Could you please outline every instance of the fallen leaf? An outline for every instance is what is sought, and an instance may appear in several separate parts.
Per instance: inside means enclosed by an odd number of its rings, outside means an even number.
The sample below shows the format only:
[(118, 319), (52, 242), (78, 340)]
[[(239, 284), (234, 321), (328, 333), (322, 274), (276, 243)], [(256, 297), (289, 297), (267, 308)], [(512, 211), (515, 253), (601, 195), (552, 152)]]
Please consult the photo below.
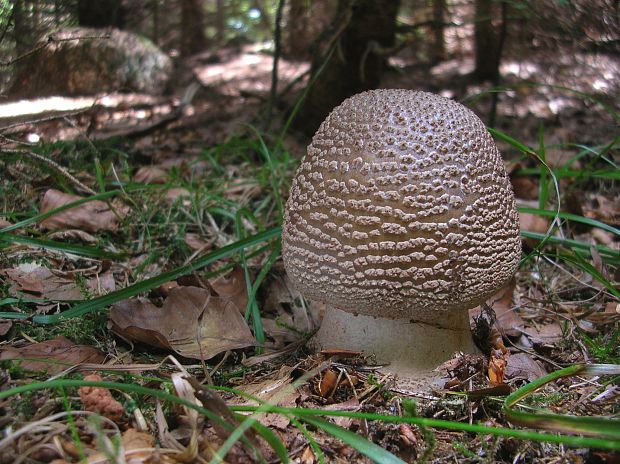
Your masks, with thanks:
[(160, 309), (146, 299), (136, 298), (122, 301), (111, 307), (110, 316), (114, 330), (122, 336), (154, 346), (173, 350), (184, 357), (207, 360), (224, 351), (252, 346), (256, 343), (245, 320), (232, 302), (224, 298), (211, 296), (207, 290), (196, 287), (180, 287), (172, 289)]
[(536, 214), (524, 212), (519, 212), (520, 225), (520, 229), (540, 233), (544, 233), (548, 230), (549, 226), (549, 218)]
[[(357, 398), (353, 397), (343, 402), (331, 404), (321, 408), (328, 411), (351, 411), (355, 412), (360, 410), (361, 406)], [(353, 422), (353, 418), (349, 417), (334, 417), (334, 422), (339, 426), (347, 429), (350, 428)]]
[[(495, 327), (499, 330), (501, 334), (511, 337), (518, 337), (521, 333), (521, 328), (525, 325), (524, 321), (514, 309), (512, 303), (512, 297), (516, 284), (514, 278), (510, 283), (500, 290), (487, 300), (486, 304), (492, 308), (495, 313), (495, 320), (490, 322), (495, 322)], [(470, 319), (476, 319), (482, 312), (482, 305), (469, 310)]]
[[(29, 371), (46, 371), (50, 374), (54, 374), (62, 371), (71, 366), (83, 363), (102, 363), (106, 357), (101, 352), (93, 347), (85, 345), (77, 345), (65, 337), (58, 337), (53, 339), (38, 343), (31, 344), (20, 347), (4, 346), (0, 354), (0, 360), (14, 360), (23, 368)], [(23, 360), (17, 361), (18, 358), (27, 358)]]
[[(241, 400), (241, 404), (257, 406), (261, 404), (257, 400), (284, 407), (295, 407), (300, 396), (298, 391), (290, 386), (293, 379), (291, 376), (292, 369), (288, 366), (282, 366), (279, 370), (272, 375), (262, 379), (256, 383), (248, 383), (244, 385), (240, 385), (238, 389), (247, 395)], [(258, 417), (259, 422), (267, 427), (274, 427), (280, 430), (286, 430), (290, 422), (290, 418), (282, 414), (268, 413)]]
[(524, 167), (520, 163), (516, 163), (510, 171), (509, 176), (515, 196), (520, 199), (529, 200), (537, 200), (538, 198), (539, 188), (537, 179), (530, 176), (517, 175), (518, 171)]
[(34, 294), (43, 298), (59, 301), (68, 301), (83, 300), (84, 296), (73, 280), (67, 277), (55, 275), (48, 268), (39, 266), (37, 267), (23, 266), (20, 268), (10, 269), (6, 269), (1, 272), (9, 279), (11, 285), (8, 291), (13, 295), (19, 295), (25, 293)]
[[(165, 198), (171, 204), (179, 198), (192, 196), (188, 189), (182, 188), (171, 188), (166, 191)], [(189, 204), (189, 201), (184, 201), (184, 204)]]
[(538, 344), (553, 344), (561, 340), (563, 336), (562, 328), (558, 322), (551, 322), (551, 323), (534, 326), (529, 326), (521, 332), (528, 336), (533, 343)]
[(403, 444), (408, 447), (415, 447), (417, 443), (417, 440), (409, 424), (400, 424), (399, 429), (399, 433), (400, 439)]
[(492, 386), (497, 386), (503, 384), (504, 382), (506, 366), (509, 358), (510, 358), (508, 351), (497, 350), (493, 350), (489, 361), (488, 374), (490, 382)]
[[(144, 432), (140, 432), (133, 428), (129, 428), (123, 432), (121, 439), (122, 445), (124, 452), (124, 460), (119, 460), (120, 462), (137, 463), (145, 463), (156, 462), (160, 464), (179, 464), (178, 460), (174, 459), (168, 455), (158, 452), (154, 438), (149, 434)], [(94, 464), (105, 462), (109, 462), (110, 454), (108, 453), (99, 452), (90, 455), (87, 462)], [(79, 459), (79, 454), (75, 459)]]
[(209, 282), (211, 287), (221, 298), (233, 302), (241, 314), (245, 314), (246, 307), (248, 302), (248, 298), (247, 289), (244, 271), (241, 266), (237, 266), (232, 271)]
[(516, 353), (509, 357), (506, 367), (505, 372), (506, 377), (510, 379), (521, 378), (529, 380), (527, 381), (532, 381), (547, 374), (547, 373), (541, 365), (530, 357), (527, 353)]
[[(273, 278), (268, 284), (266, 292), (267, 297), (262, 309), (266, 319), (277, 321), (266, 325), (265, 330), (268, 335), (275, 340), (299, 340), (307, 333), (312, 332), (319, 324), (325, 311), (325, 304), (309, 300), (305, 301), (302, 296), (293, 286), (287, 276)], [(284, 330), (290, 332), (284, 337)]]
[(184, 239), (185, 243), (194, 251), (205, 251), (211, 248), (214, 242), (205, 240), (198, 234), (192, 233), (187, 233)]
[(133, 181), (137, 183), (150, 184), (162, 184), (166, 183), (168, 179), (168, 175), (167, 171), (157, 166), (144, 166), (139, 168), (133, 177)]
[(357, 357), (362, 355), (362, 351), (357, 351), (335, 348), (333, 349), (324, 349), (319, 352), (323, 357), (328, 358), (344, 359)]
[(114, 278), (113, 272), (107, 271), (90, 278), (86, 280), (86, 284), (87, 288), (93, 291), (94, 295), (98, 296), (106, 294), (112, 292), (116, 290), (116, 282)]
[[(75, 228), (91, 232), (96, 232), (102, 230), (113, 231), (117, 229), (120, 220), (127, 212), (127, 208), (123, 206), (117, 206), (113, 212), (105, 202), (95, 200), (58, 213), (40, 222), (40, 226), (45, 229), (50, 230), (71, 229)], [(78, 196), (64, 193), (54, 189), (50, 189), (45, 194), (40, 207), (40, 212), (44, 213), (69, 203), (79, 200), (83, 198)]]
[(616, 226), (620, 226), (620, 199), (617, 194), (616, 197), (611, 200), (602, 194), (597, 193), (593, 197), (589, 203), (588, 201), (588, 209), (584, 211), (584, 215), (588, 217), (600, 220), (608, 224)]
[[(78, 393), (85, 410), (98, 413), (117, 423), (123, 418), (124, 408), (121, 403), (114, 399), (108, 388), (84, 386), (78, 389)], [(102, 378), (96, 374), (84, 376), (84, 380), (91, 381), (101, 382)]]
[(97, 243), (98, 239), (94, 236), (82, 230), (76, 229), (70, 229), (56, 232), (49, 234), (48, 238), (50, 239), (59, 241), (74, 240), (76, 239), (89, 244), (93, 244)]
[[(206, 388), (198, 382), (195, 378), (191, 377), (185, 379), (194, 389), (195, 398), (207, 409), (220, 418), (224, 422), (235, 428), (239, 427), (239, 422), (232, 411), (217, 391)], [(212, 421), (211, 424), (220, 438), (224, 440), (230, 436), (230, 430), (217, 421)], [(260, 449), (254, 429), (249, 429), (244, 432), (246, 437), (256, 449)]]
[(334, 370), (328, 369), (322, 375), (318, 384), (318, 392), (321, 397), (326, 398), (332, 394), (337, 386), (338, 375)]
[(13, 224), (3, 218), (0, 218), (0, 229), (7, 227), (11, 225)]
[(2, 336), (6, 335), (11, 328), (12, 326), (12, 321), (0, 321), (0, 336)]
[[(10, 282), (9, 292), (13, 295), (17, 295), (21, 293), (34, 294), (42, 298), (55, 301), (72, 301), (83, 300), (85, 296), (71, 276), (55, 274), (47, 268), (29, 263), (25, 263), (16, 268), (2, 270), (0, 273), (6, 276)], [(95, 296), (103, 295), (115, 290), (115, 281), (112, 273), (108, 272), (92, 277), (86, 281), (86, 287), (92, 291)]]
[(313, 464), (316, 462), (316, 458), (314, 453), (311, 448), (308, 444), (304, 449), (301, 456), (300, 457), (300, 464)]

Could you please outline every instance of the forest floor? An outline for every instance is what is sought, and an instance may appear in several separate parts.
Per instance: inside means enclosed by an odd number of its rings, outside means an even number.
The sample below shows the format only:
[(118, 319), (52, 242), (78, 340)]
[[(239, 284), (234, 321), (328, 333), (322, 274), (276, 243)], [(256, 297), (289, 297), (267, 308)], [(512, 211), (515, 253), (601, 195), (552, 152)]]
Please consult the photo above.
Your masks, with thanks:
[[(618, 166), (620, 59), (582, 53), (565, 59), (531, 52), (527, 60), (505, 59), (494, 124), (521, 210), (525, 257), (513, 282), (488, 302), (496, 315), (478, 307), (471, 311), (472, 330), (484, 347), (481, 355), (458, 355), (441, 367), (449, 379), (441, 389), (407, 392), (363, 355), (344, 351), (313, 353), (304, 345), (325, 311), (321, 305), (303, 299), (288, 281), (279, 258), (279, 208), (308, 139), (292, 132), (279, 139), (282, 122), (266, 127), (272, 58), (249, 47), (198, 57), (185, 64), (169, 96), (115, 94), (92, 98), (43, 100), (0, 105), (0, 133), (4, 149), (0, 159), (0, 423), (5, 432), (0, 439), (0, 462), (123, 462), (217, 462), (218, 448), (228, 462), (278, 462), (280, 444), (293, 462), (395, 462), (394, 455), (406, 462), (618, 462), (612, 451), (570, 439), (571, 426), (560, 418), (544, 421), (537, 413), (611, 418), (610, 427), (617, 426), (620, 403), (619, 375), (571, 376), (556, 379), (522, 401), (520, 411), (531, 414), (527, 437), (503, 407), (506, 395), (547, 374), (575, 364), (620, 363), (620, 195)], [(470, 83), (471, 62), (456, 59), (428, 69), (401, 58), (392, 61), (383, 86), (432, 91), (462, 101), (487, 120), (493, 95), (488, 85)], [(277, 122), (290, 111), (309, 65), (283, 60), (280, 71), (282, 97), (274, 107)], [(257, 424), (244, 431), (236, 414), (256, 411)], [(580, 432), (605, 440), (605, 431), (581, 424)], [(67, 211), (62, 206), (81, 197), (96, 197)], [(552, 171), (541, 168), (540, 157)]]

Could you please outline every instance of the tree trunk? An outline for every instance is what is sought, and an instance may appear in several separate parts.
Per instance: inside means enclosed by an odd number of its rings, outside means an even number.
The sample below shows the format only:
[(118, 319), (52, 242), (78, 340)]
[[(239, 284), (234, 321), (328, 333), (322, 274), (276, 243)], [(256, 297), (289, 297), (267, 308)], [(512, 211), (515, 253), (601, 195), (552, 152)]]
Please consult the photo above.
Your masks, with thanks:
[(159, 45), (160, 31), (160, 15), (159, 0), (151, 0), (152, 25), (152, 40), (155, 45)]
[(493, 15), (492, 6), (493, 0), (475, 0), (475, 66), (474, 77), (480, 81), (491, 80), (495, 80), (499, 73), (497, 58), (498, 54), (497, 45), (497, 37), (492, 23)]
[(323, 50), (319, 50), (313, 61), (311, 74), (313, 78), (323, 68), (310, 89), (296, 121), (295, 126), (309, 135), (313, 133), (331, 110), (346, 98), (359, 92), (378, 87), (385, 63), (384, 56), (373, 51), (373, 47), (389, 47), (393, 45), (395, 37), (395, 21), (399, 4), (399, 0), (339, 0), (337, 16), (329, 31), (323, 36)]
[(14, 32), (16, 45), (16, 52), (18, 57), (28, 52), (33, 45), (32, 31), (28, 24), (25, 16), (23, 0), (15, 0), (13, 7)]
[(78, 0), (77, 7), (78, 22), (80, 26), (98, 28), (112, 27), (120, 29), (123, 29), (125, 22), (125, 12), (121, 0), (100, 0), (96, 1), (90, 0)]
[(445, 26), (444, 25), (444, 20), (446, 8), (446, 0), (433, 0), (433, 25), (432, 29), (434, 42), (431, 57), (431, 62), (435, 64), (445, 60), (446, 56), (444, 33)]
[(289, 0), (288, 5), (288, 9), (284, 28), (283, 53), (287, 58), (297, 60), (309, 60), (312, 56), (312, 46), (319, 36), (329, 25), (333, 21), (337, 8), (337, 2), (327, 1)]
[(225, 40), (225, 21), (224, 0), (216, 0), (216, 44), (220, 46), (224, 44)]
[(204, 25), (204, 17), (203, 2), (200, 0), (181, 0), (181, 35), (180, 52), (182, 56), (189, 56), (204, 51), (207, 46), (207, 42)]
[(261, 0), (252, 0), (251, 3), (254, 8), (258, 10), (260, 14), (259, 21), (260, 27), (263, 31), (270, 34), (273, 30), (272, 22), (271, 21), (268, 8), (265, 8), (264, 2)]
[(292, 58), (303, 59), (308, 57), (309, 50), (308, 29), (309, 10), (310, 4), (305, 0), (291, 0), (289, 3), (288, 13), (286, 21), (286, 38), (285, 53)]

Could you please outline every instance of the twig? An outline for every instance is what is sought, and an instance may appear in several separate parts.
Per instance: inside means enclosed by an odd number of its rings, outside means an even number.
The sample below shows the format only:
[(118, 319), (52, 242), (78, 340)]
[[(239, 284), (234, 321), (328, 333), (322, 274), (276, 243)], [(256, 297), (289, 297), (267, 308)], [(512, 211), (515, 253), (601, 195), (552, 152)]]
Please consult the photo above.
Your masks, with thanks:
[(96, 140), (105, 140), (117, 137), (141, 137), (168, 126), (172, 122), (180, 118), (185, 110), (191, 103), (195, 95), (202, 85), (194, 81), (186, 89), (178, 107), (176, 108), (167, 115), (152, 123), (141, 127), (125, 127), (109, 133), (91, 134), (91, 139)]
[(281, 53), (281, 30), (282, 14), (285, 0), (279, 0), (278, 6), (276, 12), (274, 38), (274, 50), (270, 96), (268, 104), (266, 125), (268, 130), (271, 124), (273, 110), (277, 96), (278, 72), (278, 64)]
[[(501, 22), (498, 45), (495, 60), (495, 66), (496, 74), (493, 80), (493, 87), (499, 87), (501, 78), (500, 67), (507, 31), (507, 12), (508, 6), (506, 1), (501, 1)], [(488, 126), (493, 127), (495, 126), (497, 112), (497, 108), (499, 96), (499, 92), (493, 92), (491, 98), (491, 107), (489, 117)]]
[(92, 195), (96, 195), (96, 192), (81, 182), (63, 167), (54, 161), (46, 157), (30, 151), (24, 150), (5, 150), (0, 153), (0, 157), (4, 153), (8, 153), (15, 154), (19, 156), (25, 156), (40, 161), (55, 170), (66, 178), (75, 185), (84, 191)]
[(67, 42), (86, 39), (87, 40), (104, 39), (110, 39), (110, 33), (99, 36), (84, 36), (59, 39), (54, 38), (53, 35), (48, 36), (47, 40), (44, 42), (42, 42), (37, 46), (31, 50), (13, 59), (6, 61), (0, 61), (0, 66), (4, 66), (7, 67), (21, 61), (47, 47), (53, 43), (58, 43)]
[(15, 10), (15, 6), (11, 9), (11, 13), (7, 19), (6, 25), (5, 26), (1, 34), (0, 35), (0, 43), (2, 43), (10, 25), (13, 20)]

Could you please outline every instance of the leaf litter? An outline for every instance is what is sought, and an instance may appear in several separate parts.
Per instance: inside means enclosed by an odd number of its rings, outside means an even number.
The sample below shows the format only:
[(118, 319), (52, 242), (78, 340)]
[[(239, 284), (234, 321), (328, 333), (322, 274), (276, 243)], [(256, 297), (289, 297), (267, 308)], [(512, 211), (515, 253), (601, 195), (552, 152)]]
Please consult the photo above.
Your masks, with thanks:
[[(113, 205), (98, 200), (94, 200), (60, 212), (53, 215), (41, 221), (40, 226), (44, 229), (53, 231), (76, 228), (88, 232), (109, 231), (116, 231), (120, 222), (127, 212), (127, 207), (119, 204)], [(41, 202), (40, 209), (40, 213), (46, 213), (65, 205), (84, 198), (80, 196), (64, 193), (54, 189), (49, 189), (45, 194)]]
[[(100, 373), (102, 379), (174, 388), (175, 394), (198, 402), (233, 423), (231, 406), (257, 404), (233, 393), (210, 390), (180, 379), (193, 378), (209, 383), (211, 375), (216, 382), (278, 405), (395, 414), (404, 413), (403, 396), (417, 399), (417, 415), (506, 426), (493, 395), (502, 395), (562, 365), (587, 360), (588, 356), (617, 355), (609, 327), (616, 327), (620, 319), (618, 304), (587, 276), (542, 259), (523, 266), (512, 285), (488, 302), (498, 317), (488, 321), (485, 334), (490, 351), (484, 355), (458, 355), (441, 367), (451, 374), (450, 394), (393, 391), (388, 380), (379, 376), (371, 360), (356, 353), (331, 352), (324, 356), (308, 355), (302, 344), (318, 323), (324, 309), (302, 299), (289, 285), (277, 262), (257, 296), (267, 340), (260, 355), (252, 348), (257, 344), (244, 315), (248, 297), (242, 268), (207, 285), (198, 272), (139, 297), (119, 302), (110, 312), (110, 324), (122, 337), (107, 336), (101, 345), (121, 370), (127, 359), (163, 357), (155, 348), (171, 351), (183, 357), (183, 375), (163, 367), (148, 380), (134, 372), (129, 380), (115, 370)], [(233, 222), (219, 217), (212, 222), (198, 204), (200, 198), (184, 184), (175, 185), (168, 171), (175, 165), (184, 181), (195, 178), (223, 191), (223, 197), (241, 207), (254, 206), (264, 198), (265, 190), (251, 170), (236, 159), (218, 166), (222, 185), (212, 180), (212, 162), (198, 157), (208, 139), (213, 146), (230, 136), (232, 123), (219, 135), (206, 125), (188, 130), (180, 126), (139, 139), (135, 146), (149, 159), (148, 166), (136, 169), (134, 181), (145, 183), (170, 183), (170, 188), (144, 201), (165, 199), (151, 215), (142, 217), (123, 202), (91, 202), (54, 215), (41, 223), (42, 230), (54, 231), (55, 240), (78, 240), (94, 245), (104, 237), (127, 241), (126, 248), (135, 251), (128, 260), (103, 273), (103, 265), (89, 275), (77, 271), (85, 264), (68, 255), (54, 261), (38, 249), (4, 248), (10, 258), (37, 255), (41, 270), (26, 270), (12, 261), (0, 278), (10, 297), (25, 301), (28, 297), (61, 302), (84, 300), (84, 290), (98, 296), (113, 290), (106, 281), (122, 289), (137, 275), (144, 277), (166, 271), (171, 261), (189, 259), (182, 246), (193, 256), (234, 241)], [(157, 402), (156, 411), (147, 411), (152, 431), (164, 446), (158, 450), (151, 434), (137, 431), (135, 420), (128, 414), (117, 424), (125, 458), (174, 462), (191, 459), (210, 459), (227, 436), (209, 422), (190, 417), (189, 410)], [(435, 444), (433, 460), (452, 459), (457, 441), (478, 460), (518, 455), (531, 462), (560, 452), (557, 448), (509, 439), (496, 441), (488, 437), (433, 429)], [(587, 415), (617, 413), (618, 387), (595, 380), (584, 382), (559, 382), (535, 400), (555, 410)], [(303, 462), (317, 462), (317, 449), (326, 455), (326, 462), (369, 462), (349, 446), (318, 429), (310, 430), (319, 448), (314, 448), (287, 416), (270, 413), (259, 417), (262, 424), (274, 429), (289, 450), (290, 457)], [(404, 424), (395, 425), (342, 417), (333, 421), (413, 461), (426, 455), (431, 438), (428, 430)], [(23, 343), (27, 325), (16, 323), (2, 342), (2, 356), (34, 357), (34, 371), (53, 373), (45, 359), (70, 364), (103, 361), (101, 350), (91, 359), (86, 351), (66, 339), (47, 345)], [(579, 197), (584, 216), (617, 224), (618, 207), (611, 192), (587, 192)], [(105, 443), (96, 441), (96, 427), (79, 417), (76, 423), (90, 463), (104, 459)], [(81, 459), (64, 423), (60, 420), (55, 458)], [(518, 197), (537, 200), (538, 178), (530, 176), (511, 176)], [(81, 198), (50, 189), (45, 194), (41, 213)], [(522, 217), (522, 228), (545, 233), (549, 221), (535, 215)], [(253, 462), (251, 452), (238, 445), (225, 457), (231, 462)], [(586, 229), (584, 236), (617, 247), (617, 237)], [(561, 451), (564, 460), (592, 458), (594, 453), (569, 449)], [(261, 270), (261, 259), (248, 260), (252, 281)], [(181, 212), (170, 220), (171, 228), (158, 236), (155, 228), (169, 225), (160, 217)], [(582, 332), (590, 334), (599, 351), (579, 339)], [(8, 302), (5, 308), (32, 309), (32, 304)], [(236, 106), (247, 115), (256, 108), (245, 103)], [(19, 412), (15, 424), (26, 424), (29, 416)], [(603, 263), (595, 263), (598, 270), (615, 279)], [(317, 371), (294, 389), (294, 380)], [(35, 310), (51, 311), (59, 307), (35, 306)], [(14, 404), (2, 403), (12, 413), (18, 410)], [(7, 371), (17, 379), (20, 373), (9, 366)], [(261, 227), (245, 221), (249, 232)], [(109, 391), (112, 399), (123, 399), (113, 390)], [(171, 242), (178, 231), (184, 240)], [(141, 398), (147, 408), (153, 400)], [(141, 342), (136, 347), (126, 340)], [(34, 401), (47, 401), (43, 395)]]
[(169, 349), (184, 357), (195, 359), (208, 360), (225, 351), (254, 346), (255, 340), (239, 309), (231, 298), (212, 296), (208, 290), (196, 287), (176, 287), (171, 290), (160, 308), (145, 298), (134, 298), (117, 303), (110, 309), (110, 318), (113, 331), (128, 339), (138, 341), (155, 347)]

